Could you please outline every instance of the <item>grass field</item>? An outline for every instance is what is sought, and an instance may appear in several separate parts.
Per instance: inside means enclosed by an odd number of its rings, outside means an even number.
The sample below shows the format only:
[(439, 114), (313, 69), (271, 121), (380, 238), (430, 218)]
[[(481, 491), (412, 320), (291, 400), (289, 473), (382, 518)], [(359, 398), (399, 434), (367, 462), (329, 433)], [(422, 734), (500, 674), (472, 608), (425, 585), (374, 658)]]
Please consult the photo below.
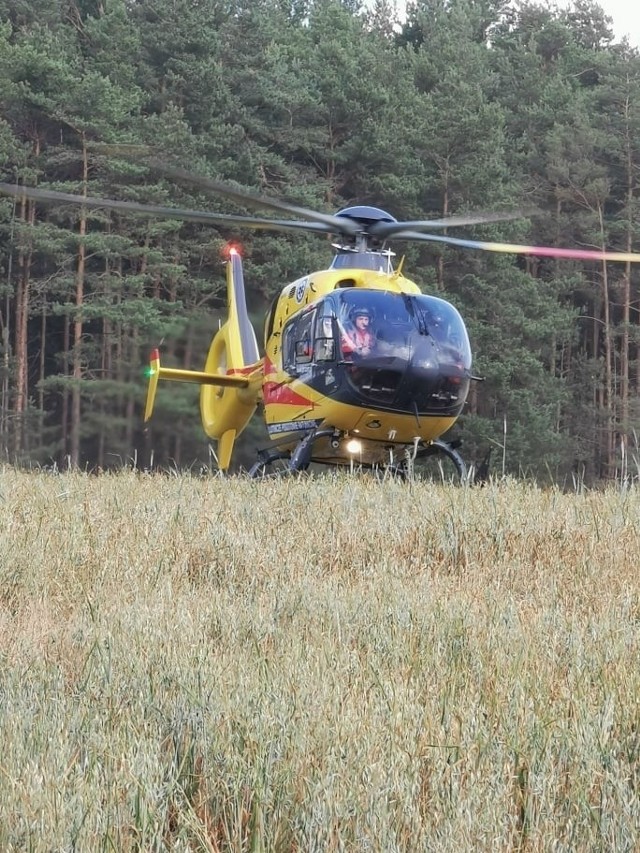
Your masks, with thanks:
[(401, 851), (633, 851), (640, 847), (640, 491), (563, 493), (512, 482), (471, 489), (348, 478), (259, 482), (121, 473), (105, 476), (29, 474), (0, 469), (0, 733), (0, 850)]

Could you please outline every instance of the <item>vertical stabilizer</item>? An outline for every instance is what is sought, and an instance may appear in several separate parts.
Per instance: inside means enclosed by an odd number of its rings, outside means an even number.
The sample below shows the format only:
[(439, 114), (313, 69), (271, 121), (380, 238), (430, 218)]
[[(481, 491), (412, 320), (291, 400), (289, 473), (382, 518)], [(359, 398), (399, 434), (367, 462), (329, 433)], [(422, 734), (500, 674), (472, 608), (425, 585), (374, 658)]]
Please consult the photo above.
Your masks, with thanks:
[(229, 466), (235, 439), (246, 426), (254, 412), (259, 399), (262, 375), (262, 363), (260, 359), (256, 337), (248, 315), (241, 257), (237, 250), (231, 248), (227, 265), (227, 298), (228, 318), (212, 340), (204, 372), (234, 376), (246, 376), (250, 381), (247, 388), (201, 386), (200, 406), (203, 428), (209, 437), (218, 440), (218, 462), (221, 469), (226, 470)]

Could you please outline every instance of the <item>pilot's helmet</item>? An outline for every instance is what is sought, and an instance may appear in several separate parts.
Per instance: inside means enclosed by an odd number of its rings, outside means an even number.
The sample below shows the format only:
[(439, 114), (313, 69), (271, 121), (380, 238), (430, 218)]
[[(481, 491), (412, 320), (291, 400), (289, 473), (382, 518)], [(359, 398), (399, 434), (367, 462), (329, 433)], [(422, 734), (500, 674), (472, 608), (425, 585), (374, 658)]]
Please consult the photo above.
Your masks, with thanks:
[(361, 307), (359, 308), (354, 308), (351, 313), (351, 318), (354, 320), (359, 317), (364, 316), (369, 317), (367, 318), (372, 319), (373, 315), (371, 310), (366, 307)]

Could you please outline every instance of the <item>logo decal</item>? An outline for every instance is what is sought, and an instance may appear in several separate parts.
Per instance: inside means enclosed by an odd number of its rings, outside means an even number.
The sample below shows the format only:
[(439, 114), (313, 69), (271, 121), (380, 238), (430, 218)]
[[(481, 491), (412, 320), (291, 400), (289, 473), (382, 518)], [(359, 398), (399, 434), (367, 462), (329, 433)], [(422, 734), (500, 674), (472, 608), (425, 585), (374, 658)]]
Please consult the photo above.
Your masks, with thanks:
[(297, 302), (300, 303), (303, 301), (305, 292), (308, 285), (309, 280), (308, 276), (303, 278), (298, 282), (296, 286), (295, 297)]

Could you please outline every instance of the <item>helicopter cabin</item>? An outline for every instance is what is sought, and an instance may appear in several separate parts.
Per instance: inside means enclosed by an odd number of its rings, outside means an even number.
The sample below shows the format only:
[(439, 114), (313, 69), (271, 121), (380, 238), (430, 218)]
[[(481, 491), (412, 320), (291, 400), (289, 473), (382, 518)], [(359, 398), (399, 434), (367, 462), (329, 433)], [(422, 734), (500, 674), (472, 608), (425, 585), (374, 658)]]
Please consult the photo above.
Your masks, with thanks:
[[(356, 286), (336, 288), (323, 296), (318, 296), (283, 321), (281, 330), (268, 336), (267, 354), (273, 365), (286, 375), (289, 391), (304, 385), (313, 403), (314, 417), (321, 416), (322, 402), (326, 398), (349, 405), (415, 415), (457, 416), (462, 410), (470, 384), (471, 352), (468, 336), (460, 314), (450, 303), (432, 296)], [(264, 403), (272, 401), (267, 391)]]

